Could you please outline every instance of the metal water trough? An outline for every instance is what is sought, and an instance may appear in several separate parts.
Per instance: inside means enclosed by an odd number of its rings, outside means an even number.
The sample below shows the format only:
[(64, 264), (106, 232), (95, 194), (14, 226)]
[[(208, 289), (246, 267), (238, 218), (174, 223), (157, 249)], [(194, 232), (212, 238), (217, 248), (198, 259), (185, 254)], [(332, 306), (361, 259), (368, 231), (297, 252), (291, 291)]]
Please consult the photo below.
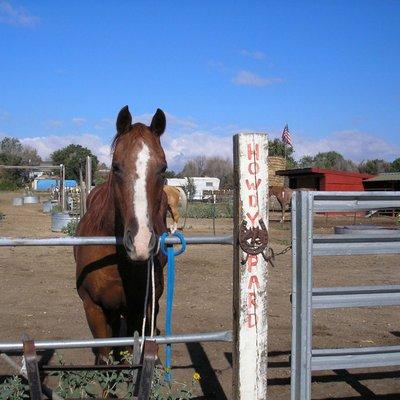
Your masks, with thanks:
[(391, 234), (395, 233), (400, 232), (400, 229), (395, 227), (389, 227), (374, 225), (347, 225), (343, 226), (335, 226), (334, 229), (335, 234), (361, 234), (359, 233), (366, 234), (377, 234), (382, 235)]
[(54, 232), (61, 232), (63, 228), (65, 228), (68, 224), (70, 222), (76, 219), (76, 217), (72, 216), (67, 212), (58, 212), (52, 214), (51, 226), (51, 230)]
[(14, 199), (13, 197), (12, 204), (14, 206), (22, 206), (24, 202), (23, 203), (23, 198), (21, 197), (15, 197)]
[(38, 196), (28, 195), (23, 197), (23, 203), (26, 204), (35, 204), (39, 203), (39, 198)]
[(43, 213), (50, 213), (52, 210), (57, 204), (57, 202), (55, 201), (49, 201), (51, 200), (43, 202)]

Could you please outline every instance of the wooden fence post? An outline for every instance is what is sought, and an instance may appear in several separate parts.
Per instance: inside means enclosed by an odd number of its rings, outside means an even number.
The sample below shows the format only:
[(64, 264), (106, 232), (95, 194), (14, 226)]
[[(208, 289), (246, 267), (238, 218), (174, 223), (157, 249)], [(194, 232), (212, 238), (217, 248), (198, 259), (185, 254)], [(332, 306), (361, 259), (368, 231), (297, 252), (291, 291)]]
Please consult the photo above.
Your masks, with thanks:
[(234, 218), (233, 303), (234, 324), (233, 365), (233, 398), (237, 400), (265, 400), (267, 396), (267, 356), (268, 352), (267, 343), (267, 262), (261, 253), (267, 254), (268, 244), (268, 135), (259, 133), (239, 134), (234, 136), (234, 173), (235, 177)]

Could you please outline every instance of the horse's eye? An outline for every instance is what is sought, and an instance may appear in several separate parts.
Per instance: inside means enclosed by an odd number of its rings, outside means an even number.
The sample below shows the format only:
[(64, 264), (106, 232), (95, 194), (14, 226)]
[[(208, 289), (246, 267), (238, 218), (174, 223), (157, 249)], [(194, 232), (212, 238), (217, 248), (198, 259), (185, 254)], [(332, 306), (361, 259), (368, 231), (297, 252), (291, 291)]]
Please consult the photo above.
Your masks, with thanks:
[(120, 173), (122, 172), (120, 166), (118, 164), (114, 163), (112, 165), (112, 171), (116, 173)]
[(164, 165), (159, 168), (159, 172), (160, 174), (165, 173), (166, 169), (167, 169), (167, 165), (166, 164)]

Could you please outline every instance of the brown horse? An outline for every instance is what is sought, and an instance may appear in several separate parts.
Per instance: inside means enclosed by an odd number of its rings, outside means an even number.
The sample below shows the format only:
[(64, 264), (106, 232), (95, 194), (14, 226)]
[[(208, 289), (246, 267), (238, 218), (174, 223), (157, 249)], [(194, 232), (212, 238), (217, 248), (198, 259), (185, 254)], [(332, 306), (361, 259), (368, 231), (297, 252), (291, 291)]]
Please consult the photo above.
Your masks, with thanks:
[[(77, 236), (114, 236), (122, 238), (122, 244), (102, 246), (75, 246), (74, 251), (76, 266), (77, 291), (82, 300), (89, 326), (95, 338), (119, 337), (122, 322), (125, 322), (127, 335), (132, 336), (134, 331), (141, 331), (144, 314), (144, 301), (147, 287), (148, 261), (150, 257), (154, 256), (155, 276), (155, 302), (156, 316), (158, 311), (158, 301), (163, 291), (163, 267), (167, 259), (160, 252), (156, 254), (159, 235), (166, 231), (166, 216), (167, 204), (163, 189), (163, 180), (162, 175), (167, 166), (164, 152), (160, 143), (160, 137), (165, 129), (166, 122), (164, 113), (158, 109), (149, 126), (139, 123), (132, 124), (132, 117), (127, 106), (119, 112), (116, 125), (117, 132), (113, 142), (113, 153), (112, 168), (107, 182), (95, 188), (88, 197), (86, 213), (78, 225)], [(102, 363), (112, 349), (105, 347), (97, 350), (96, 363)], [(150, 317), (146, 323), (146, 335), (150, 330)], [(148, 301), (147, 313), (149, 317), (151, 310), (151, 300)], [(152, 299), (151, 290), (148, 298)]]
[(282, 212), (281, 223), (284, 223), (285, 219), (285, 214), (286, 208), (290, 205), (293, 193), (293, 190), (287, 187), (279, 186), (269, 186), (269, 195), (271, 196), (275, 196), (281, 207)]
[(179, 209), (179, 205), (181, 205), (185, 213), (187, 209), (187, 196), (182, 188), (168, 185), (164, 185), (164, 191), (167, 197), (168, 209), (171, 215), (173, 222), (172, 226), (170, 228), (171, 233), (175, 232), (178, 228), (178, 223), (180, 216)]

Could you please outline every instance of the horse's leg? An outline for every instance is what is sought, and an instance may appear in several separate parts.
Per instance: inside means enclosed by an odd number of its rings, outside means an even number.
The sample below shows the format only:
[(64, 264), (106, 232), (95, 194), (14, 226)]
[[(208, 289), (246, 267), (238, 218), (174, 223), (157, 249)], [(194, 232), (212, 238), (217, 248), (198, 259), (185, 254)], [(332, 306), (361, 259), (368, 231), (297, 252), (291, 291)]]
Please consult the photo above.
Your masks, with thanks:
[(277, 199), (281, 207), (282, 216), (280, 222), (281, 223), (285, 222), (284, 221), (284, 217), (285, 209), (284, 201), (278, 197), (277, 198)]
[(170, 227), (171, 234), (172, 233), (173, 233), (177, 230), (179, 218), (179, 211), (177, 206), (175, 205), (171, 205), (170, 204), (169, 209), (173, 223)]
[[(87, 320), (92, 333), (94, 338), (106, 338), (111, 336), (112, 330), (107, 318), (107, 317), (102, 308), (92, 301), (88, 295), (83, 301), (85, 311)], [(105, 364), (107, 361), (112, 348), (108, 346), (105, 347), (97, 348), (94, 352), (96, 356), (96, 364)]]

